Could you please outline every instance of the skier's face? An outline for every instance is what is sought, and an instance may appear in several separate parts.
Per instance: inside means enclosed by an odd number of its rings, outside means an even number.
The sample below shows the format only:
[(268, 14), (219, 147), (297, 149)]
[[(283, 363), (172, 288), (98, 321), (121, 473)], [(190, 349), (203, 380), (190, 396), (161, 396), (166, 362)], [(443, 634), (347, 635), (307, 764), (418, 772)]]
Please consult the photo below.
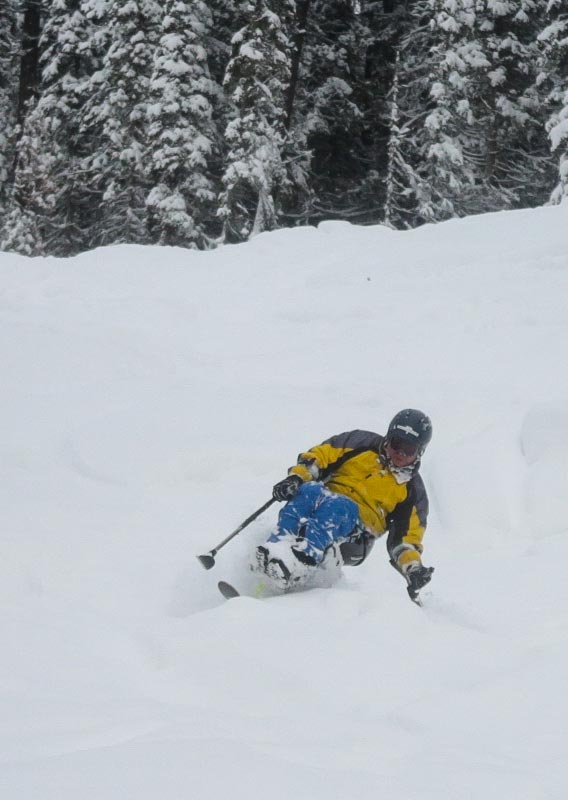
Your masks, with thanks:
[(401, 468), (410, 466), (416, 461), (418, 454), (418, 446), (412, 443), (397, 437), (393, 436), (387, 444), (386, 449), (387, 456), (395, 467)]

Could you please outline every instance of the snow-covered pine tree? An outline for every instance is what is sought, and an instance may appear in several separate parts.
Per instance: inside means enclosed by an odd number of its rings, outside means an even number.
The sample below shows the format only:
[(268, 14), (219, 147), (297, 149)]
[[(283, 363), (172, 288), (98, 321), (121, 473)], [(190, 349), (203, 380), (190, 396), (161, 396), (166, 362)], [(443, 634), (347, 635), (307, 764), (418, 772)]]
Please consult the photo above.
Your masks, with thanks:
[[(89, 145), (79, 135), (79, 116), (84, 105), (88, 74), (93, 67), (90, 50), (91, 26), (84, 13), (85, 2), (78, 0), (51, 0), (40, 42), (40, 81), (37, 101), (28, 111), (17, 147), (18, 158), (11, 214), (12, 246), (16, 249), (67, 256), (87, 248), (88, 239), (89, 198), (81, 171), (81, 162)], [(25, 230), (21, 249), (17, 244), (15, 232)], [(37, 239), (32, 245), (32, 233)]]
[(416, 221), (436, 221), (461, 215), (467, 200), (476, 189), (476, 164), (467, 156), (481, 150), (482, 146), (474, 134), (477, 105), (484, 107), (483, 93), (480, 87), (482, 79), (477, 77), (491, 68), (491, 63), (485, 54), (478, 30), (478, 13), (482, 15), (482, 0), (430, 0), (431, 17), (429, 41), (433, 57), (429, 62), (429, 112), (424, 121), (424, 135), (422, 141), (423, 163), (420, 172), (423, 190), (418, 198)]
[[(397, 228), (409, 228), (424, 220), (424, 208), (431, 200), (431, 187), (421, 174), (421, 162), (424, 156), (424, 140), (416, 129), (425, 112), (412, 105), (407, 105), (409, 98), (407, 92), (414, 80), (409, 81), (410, 63), (405, 61), (404, 70), (401, 66), (400, 50), (397, 49), (393, 81), (388, 98), (390, 105), (389, 134), (388, 142), (383, 221), (387, 226)], [(401, 92), (401, 82), (406, 92)], [(419, 78), (416, 70), (413, 78)]]
[[(51, 163), (51, 157), (43, 152), (44, 129), (40, 119), (34, 112), (34, 106), (29, 107), (29, 113), (24, 124), (24, 132), (19, 141), (18, 153), (15, 174), (1, 236), (0, 249), (19, 253), (30, 256), (47, 255), (44, 240), (44, 230), (41, 222), (46, 219), (51, 210), (49, 206), (49, 198), (44, 199), (42, 192), (42, 179), (44, 162)], [(35, 181), (36, 169), (39, 180)]]
[[(536, 205), (543, 201), (549, 179), (549, 163), (537, 93), (535, 89), (537, 55), (536, 48), (536, 33), (542, 6), (542, 0), (432, 0), (434, 28), (444, 33), (444, 41), (436, 47), (437, 70), (433, 75), (431, 94), (435, 107), (426, 122), (432, 141), (427, 162), (429, 168), (427, 176), (433, 189), (433, 200), (424, 210), (424, 218), (437, 218), (526, 205)], [(445, 198), (442, 207), (437, 206), (435, 195)]]
[(547, 9), (547, 23), (539, 36), (541, 50), (539, 84), (544, 90), (548, 115), (546, 126), (550, 140), (552, 150), (558, 166), (557, 183), (550, 200), (556, 204), (568, 195), (568, 9), (564, 0), (548, 0)]
[[(387, 133), (382, 135), (389, 144), (385, 159), (387, 167), (384, 176), (384, 221), (396, 228), (413, 227), (429, 218), (425, 210), (431, 206), (434, 199), (432, 193), (433, 188), (425, 172), (429, 142), (425, 126), (425, 122), (431, 109), (430, 93), (431, 75), (434, 68), (433, 53), (437, 32), (431, 28), (432, 10), (429, 0), (417, 0), (412, 5), (394, 6), (389, 22), (382, 35), (383, 49), (394, 54), (394, 58), (379, 60), (377, 65), (384, 82), (390, 89), (383, 101), (385, 109), (382, 113), (379, 105), (376, 116)], [(438, 209), (445, 201), (445, 197), (436, 196), (434, 201)]]
[(233, 51), (232, 41), (233, 35), (247, 24), (245, 8), (249, 5), (238, 0), (210, 0), (207, 3), (212, 22), (207, 34), (207, 48), (209, 69), (212, 78), (218, 85), (222, 86), (227, 67)]
[(17, 103), (17, 55), (18, 49), (17, 40), (18, 32), (16, 6), (16, 0), (5, 0), (0, 6), (0, 231), (5, 213), (10, 184), (12, 179)]
[(107, 6), (103, 8), (98, 35), (99, 47), (104, 45), (100, 67), (91, 77), (88, 100), (82, 118), (82, 134), (93, 143), (92, 155), (84, 161), (85, 178), (100, 199), (96, 211), (97, 219), (90, 243), (91, 247), (112, 243), (127, 242), (143, 243), (148, 241), (146, 197), (151, 188), (145, 156), (147, 141), (149, 83), (154, 63), (154, 51), (160, 35), (163, 12), (157, 0), (107, 0)]
[(227, 67), (224, 84), (235, 109), (235, 115), (226, 128), (225, 137), (227, 150), (219, 215), (223, 223), (223, 241), (241, 241), (256, 233), (276, 227), (278, 218), (277, 203), (278, 193), (285, 179), (285, 167), (282, 155), (287, 135), (285, 125), (286, 95), (290, 79), (291, 30), (293, 25), (295, 7), (294, 0), (252, 0), (244, 8), (248, 22), (233, 37), (234, 53)]
[(507, 9), (502, 0), (487, 0), (488, 10), (493, 23), (493, 30), (488, 33), (488, 48), (493, 58), (494, 66), (489, 78), (496, 72), (505, 76), (501, 85), (498, 77), (494, 101), (495, 112), (488, 138), (488, 156), (486, 162), (487, 183), (493, 183), (510, 201), (510, 205), (517, 208), (541, 205), (548, 197), (554, 166), (550, 154), (542, 112), (541, 99), (536, 88), (539, 50), (537, 38), (546, 9), (546, 0), (508, 0)]
[(156, 243), (189, 247), (206, 247), (214, 234), (215, 204), (218, 192), (212, 175), (211, 164), (218, 137), (213, 122), (213, 99), (217, 92), (208, 70), (205, 38), (211, 24), (211, 17), (205, 1), (197, 0), (189, 4), (182, 0), (167, 0), (163, 22), (163, 33), (156, 49), (154, 67), (149, 86), (147, 146), (145, 160), (153, 186), (146, 199), (151, 240)]
[[(213, 164), (213, 170), (215, 174), (215, 181), (219, 188), (218, 199), (222, 190), (222, 178), (225, 168), (225, 158), (228, 149), (224, 134), (230, 121), (234, 119), (236, 111), (234, 105), (224, 88), (224, 83), (227, 67), (234, 52), (232, 37), (247, 24), (248, 0), (206, 0), (211, 20), (204, 37), (204, 46), (207, 53), (207, 62), (210, 76), (216, 87), (216, 91), (212, 99), (214, 129), (218, 132), (218, 141), (219, 149)], [(212, 228), (219, 228), (220, 219), (217, 215)]]
[(296, 95), (299, 83), (304, 46), (306, 38), (306, 27), (309, 17), (312, 0), (296, 0), (294, 24), (291, 38), (292, 44), (290, 64), (290, 81), (286, 97), (286, 128), (292, 127), (296, 113)]

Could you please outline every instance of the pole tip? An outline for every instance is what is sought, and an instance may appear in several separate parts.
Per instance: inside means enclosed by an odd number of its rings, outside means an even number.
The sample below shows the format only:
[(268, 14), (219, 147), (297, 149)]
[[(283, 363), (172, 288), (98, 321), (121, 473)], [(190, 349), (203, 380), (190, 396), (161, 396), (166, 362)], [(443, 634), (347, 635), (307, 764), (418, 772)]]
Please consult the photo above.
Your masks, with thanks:
[(196, 556), (197, 558), (204, 568), (208, 570), (214, 567), (215, 563), (214, 556), (208, 554)]

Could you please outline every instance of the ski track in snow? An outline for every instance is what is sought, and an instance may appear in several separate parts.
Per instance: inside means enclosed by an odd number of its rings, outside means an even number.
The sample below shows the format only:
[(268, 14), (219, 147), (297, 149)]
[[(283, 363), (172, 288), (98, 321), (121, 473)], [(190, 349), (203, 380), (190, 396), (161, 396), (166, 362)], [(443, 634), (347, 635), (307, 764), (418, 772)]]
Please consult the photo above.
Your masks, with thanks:
[[(0, 569), (0, 787), (8, 800), (139, 800), (270, 796), (271, 800), (369, 799), (410, 800), (561, 800), (568, 790), (565, 761), (567, 622), (568, 379), (563, 368), (568, 341), (568, 205), (487, 215), (402, 232), (337, 222), (261, 235), (248, 244), (205, 253), (132, 246), (107, 247), (69, 260), (32, 259), (0, 253), (1, 474), (3, 517)], [(423, 559), (437, 568), (421, 609), (410, 603), (399, 576), (389, 567), (382, 541), (362, 567), (347, 570), (335, 587), (260, 600), (245, 596), (225, 602), (216, 589), (219, 578), (250, 592), (249, 554), (275, 524), (277, 508), (272, 508), (218, 554), (215, 570), (204, 572), (194, 555), (209, 550), (266, 500), (299, 451), (339, 431), (360, 427), (382, 431), (395, 410), (420, 406), (434, 418), (434, 439), (422, 466), (432, 505)]]

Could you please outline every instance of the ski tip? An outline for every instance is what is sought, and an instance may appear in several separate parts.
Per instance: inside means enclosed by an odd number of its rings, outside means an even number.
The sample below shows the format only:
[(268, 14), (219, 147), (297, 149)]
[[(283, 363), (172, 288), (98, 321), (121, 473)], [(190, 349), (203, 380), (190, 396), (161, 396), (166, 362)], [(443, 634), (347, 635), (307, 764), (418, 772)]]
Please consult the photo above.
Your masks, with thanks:
[(230, 599), (241, 596), (237, 589), (230, 584), (224, 581), (220, 581), (218, 584), (218, 588), (221, 593), (225, 599)]

